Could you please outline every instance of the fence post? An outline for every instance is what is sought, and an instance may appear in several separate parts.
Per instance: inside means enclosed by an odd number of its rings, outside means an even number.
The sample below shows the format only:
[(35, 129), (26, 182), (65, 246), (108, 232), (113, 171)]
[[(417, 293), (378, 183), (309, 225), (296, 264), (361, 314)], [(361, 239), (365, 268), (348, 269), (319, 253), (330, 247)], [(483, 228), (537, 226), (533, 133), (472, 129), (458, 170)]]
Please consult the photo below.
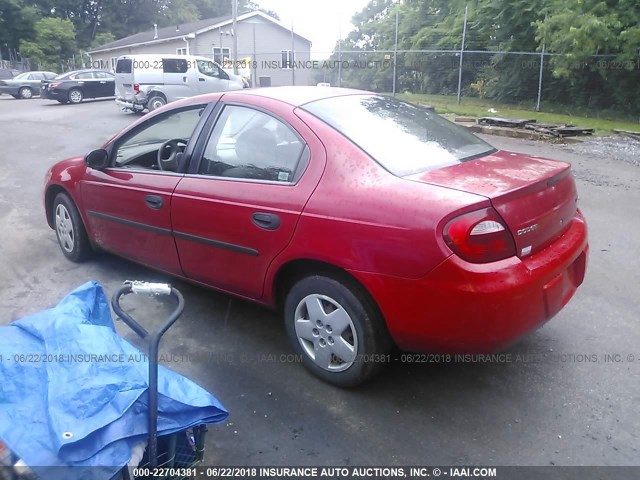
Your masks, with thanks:
[(464, 21), (463, 28), (463, 32), (460, 52), (459, 73), (458, 80), (457, 103), (460, 104), (461, 94), (462, 70), (463, 60), (463, 56), (465, 41), (466, 34), (467, 20), (468, 6), (465, 6)]
[[(543, 39), (540, 60), (540, 66), (539, 75), (538, 90), (537, 101), (535, 111), (538, 112), (540, 111), (541, 95), (542, 82), (543, 74), (543, 68), (545, 49), (545, 41), (543, 37)], [(547, 15), (545, 15), (545, 23), (547, 19)]]
[(545, 50), (545, 44), (543, 41), (542, 48), (540, 59), (540, 66), (539, 75), (538, 90), (537, 101), (535, 111), (538, 112), (540, 111), (541, 95), (542, 84), (543, 74), (543, 66)]
[(396, 86), (397, 64), (397, 60), (398, 38), (399, 14), (397, 10), (396, 12), (395, 35), (394, 52), (393, 75), (393, 88), (392, 86), (393, 96), (397, 95), (396, 94)]
[(342, 67), (342, 41), (341, 30), (340, 28), (339, 34), (338, 51), (339, 55), (338, 76), (338, 87), (341, 87), (341, 83), (342, 77), (341, 79), (342, 74), (342, 70), (341, 65)]

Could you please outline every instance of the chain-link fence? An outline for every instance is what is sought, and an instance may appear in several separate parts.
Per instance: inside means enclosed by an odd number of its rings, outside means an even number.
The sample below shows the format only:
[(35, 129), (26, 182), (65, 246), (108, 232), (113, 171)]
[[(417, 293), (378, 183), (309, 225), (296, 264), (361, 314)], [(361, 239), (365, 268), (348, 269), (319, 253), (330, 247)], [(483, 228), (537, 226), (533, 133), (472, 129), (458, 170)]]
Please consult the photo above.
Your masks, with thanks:
[[(409, 93), (452, 97), (461, 104), (470, 98), (514, 105), (533, 110), (597, 110), (604, 115), (608, 112), (628, 116), (638, 122), (640, 113), (640, 58), (635, 61), (620, 61), (613, 55), (596, 55), (577, 63), (568, 56), (537, 52), (422, 50), (405, 51), (354, 51), (332, 52), (329, 62), (321, 62), (321, 67), (313, 74), (313, 81), (330, 83), (335, 86), (358, 88), (387, 93)], [(558, 75), (559, 69), (569, 73)]]

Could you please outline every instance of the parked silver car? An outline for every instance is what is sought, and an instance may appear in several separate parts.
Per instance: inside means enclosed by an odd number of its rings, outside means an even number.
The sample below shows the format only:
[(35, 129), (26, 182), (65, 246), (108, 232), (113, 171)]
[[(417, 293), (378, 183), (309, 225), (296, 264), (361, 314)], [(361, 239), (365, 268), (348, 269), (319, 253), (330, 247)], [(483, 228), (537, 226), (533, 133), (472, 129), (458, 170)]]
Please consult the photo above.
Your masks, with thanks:
[(17, 99), (29, 99), (40, 94), (40, 85), (43, 80), (50, 80), (56, 77), (58, 74), (47, 71), (34, 71), (32, 72), (26, 72), (19, 74), (11, 79), (5, 79), (0, 81), (0, 93), (10, 94)]

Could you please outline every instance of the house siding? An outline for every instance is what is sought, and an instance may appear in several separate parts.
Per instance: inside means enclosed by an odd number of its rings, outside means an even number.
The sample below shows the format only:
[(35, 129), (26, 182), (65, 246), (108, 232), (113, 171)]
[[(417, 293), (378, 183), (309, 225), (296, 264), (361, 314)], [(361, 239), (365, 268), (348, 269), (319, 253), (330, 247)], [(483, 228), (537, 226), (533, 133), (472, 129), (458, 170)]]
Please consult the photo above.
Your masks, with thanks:
[[(258, 86), (259, 77), (269, 77), (273, 86), (300, 85), (309, 85), (312, 78), (312, 71), (308, 68), (287, 69), (281, 65), (281, 50), (291, 50), (292, 40), (291, 32), (258, 16), (238, 22), (238, 59), (250, 59), (251, 68), (250, 73), (253, 85)], [(124, 55), (147, 54), (160, 54), (175, 55), (177, 50), (187, 46), (187, 42), (180, 38), (154, 43), (125, 47), (91, 54), (93, 68), (111, 69), (111, 58)], [(195, 39), (188, 39), (189, 54), (213, 58), (213, 47), (229, 47), (233, 58), (233, 36), (224, 32), (231, 32), (232, 26), (230, 24), (195, 35)], [(305, 64), (310, 61), (310, 42), (294, 34), (295, 62)], [(184, 32), (185, 36), (191, 32)]]

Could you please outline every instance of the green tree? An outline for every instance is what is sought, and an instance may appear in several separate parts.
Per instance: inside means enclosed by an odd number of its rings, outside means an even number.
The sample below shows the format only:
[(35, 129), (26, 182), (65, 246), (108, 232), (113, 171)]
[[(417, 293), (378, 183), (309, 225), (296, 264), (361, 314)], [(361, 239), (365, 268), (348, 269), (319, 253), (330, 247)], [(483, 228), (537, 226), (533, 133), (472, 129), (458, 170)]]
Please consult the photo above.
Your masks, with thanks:
[(45, 18), (38, 21), (35, 25), (35, 39), (32, 41), (20, 41), (20, 51), (23, 56), (29, 58), (33, 66), (37, 64), (47, 69), (56, 70), (60, 69), (60, 64), (74, 54), (76, 50), (75, 31), (73, 23), (69, 20), (63, 20), (55, 18)]
[(39, 18), (39, 13), (38, 9), (27, 4), (22, 0), (0, 0), (0, 52), (4, 52), (8, 53), (8, 49), (17, 49), (21, 40), (32, 40), (35, 36), (35, 24)]

